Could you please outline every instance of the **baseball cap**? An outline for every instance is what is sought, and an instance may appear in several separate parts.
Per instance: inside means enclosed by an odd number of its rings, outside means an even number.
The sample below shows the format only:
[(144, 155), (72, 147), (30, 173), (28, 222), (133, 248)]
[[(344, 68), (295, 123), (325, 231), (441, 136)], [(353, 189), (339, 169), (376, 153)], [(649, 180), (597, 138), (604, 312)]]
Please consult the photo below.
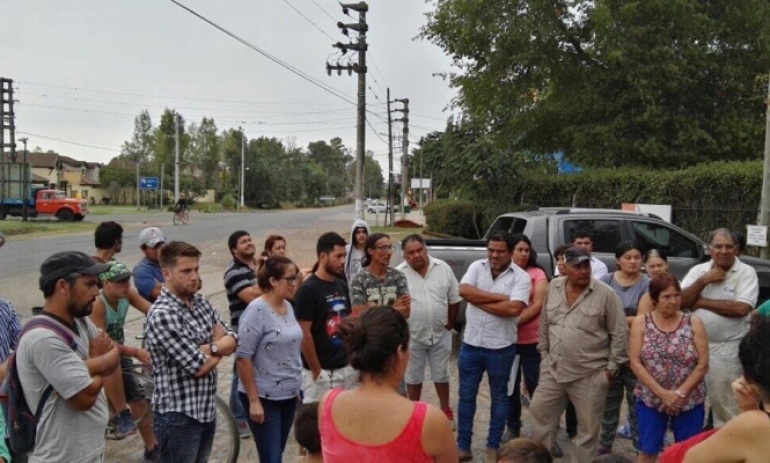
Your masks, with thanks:
[(124, 281), (128, 279), (132, 276), (132, 273), (124, 263), (116, 260), (111, 260), (113, 261), (108, 262), (109, 269), (106, 271), (99, 274), (99, 279), (102, 281), (108, 281), (117, 282)]
[(586, 250), (582, 248), (573, 246), (566, 250), (564, 254), (565, 263), (572, 265), (577, 265), (583, 262), (588, 261), (591, 259)]
[(139, 237), (139, 242), (140, 246), (146, 246), (150, 248), (154, 248), (158, 244), (167, 242), (166, 238), (163, 234), (159, 228), (154, 227), (150, 227), (145, 229), (140, 232)]
[(111, 267), (107, 264), (100, 264), (95, 261), (85, 253), (74, 251), (62, 251), (54, 254), (45, 260), (40, 269), (39, 285), (41, 290), (49, 283), (65, 277), (76, 272), (82, 275), (97, 275), (106, 271)]

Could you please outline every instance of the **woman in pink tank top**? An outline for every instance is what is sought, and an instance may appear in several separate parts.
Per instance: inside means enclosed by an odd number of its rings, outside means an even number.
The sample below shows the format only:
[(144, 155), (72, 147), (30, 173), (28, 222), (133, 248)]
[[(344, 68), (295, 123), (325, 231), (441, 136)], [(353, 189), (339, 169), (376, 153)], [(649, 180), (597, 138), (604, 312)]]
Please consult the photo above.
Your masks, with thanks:
[(448, 420), (439, 408), (420, 402), (412, 402), (398, 394), (398, 385), (402, 381), (409, 358), (409, 330), (405, 319), (390, 306), (367, 308), (359, 317), (347, 317), (339, 326), (338, 333), (350, 355), (350, 365), (360, 372), (360, 388), (347, 391), (335, 389), (325, 394), (319, 403), (319, 424), (324, 463), (376, 462), (449, 462), (456, 463), (458, 459), (453, 433)]

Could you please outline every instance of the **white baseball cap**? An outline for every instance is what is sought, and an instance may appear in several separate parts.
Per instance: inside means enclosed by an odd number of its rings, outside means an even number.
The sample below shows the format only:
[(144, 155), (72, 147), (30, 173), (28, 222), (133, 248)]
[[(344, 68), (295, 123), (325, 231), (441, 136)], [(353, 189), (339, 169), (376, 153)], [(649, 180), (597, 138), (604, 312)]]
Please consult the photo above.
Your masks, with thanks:
[(140, 246), (146, 246), (150, 248), (154, 248), (156, 246), (160, 243), (166, 243), (167, 239), (159, 228), (154, 227), (150, 227), (145, 229), (140, 232), (139, 237), (139, 242)]

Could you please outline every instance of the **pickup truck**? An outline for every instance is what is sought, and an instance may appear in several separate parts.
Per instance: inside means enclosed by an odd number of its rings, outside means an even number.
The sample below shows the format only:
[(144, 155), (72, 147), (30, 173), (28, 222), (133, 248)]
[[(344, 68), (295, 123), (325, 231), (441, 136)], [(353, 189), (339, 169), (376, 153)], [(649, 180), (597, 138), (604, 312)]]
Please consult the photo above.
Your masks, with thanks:
[[(431, 256), (444, 260), (452, 267), (458, 280), (462, 278), (471, 263), (476, 260), (486, 258), (486, 239), (495, 232), (506, 231), (514, 234), (523, 233), (531, 240), (533, 249), (537, 254), (537, 262), (551, 278), (554, 274), (556, 263), (552, 253), (559, 245), (571, 242), (572, 233), (577, 230), (587, 229), (593, 232), (594, 249), (593, 254), (605, 263), (610, 270), (615, 269), (615, 248), (622, 241), (635, 241), (645, 250), (653, 247), (666, 251), (668, 258), (670, 272), (681, 280), (694, 265), (710, 260), (706, 242), (652, 214), (603, 209), (541, 208), (536, 210), (503, 214), (496, 219), (482, 240), (448, 239), (436, 239), (426, 240), (426, 245)], [(759, 295), (758, 304), (770, 298), (770, 261), (742, 255), (741, 261), (753, 267), (757, 272), (759, 283)], [(396, 266), (403, 260), (401, 252), (394, 252), (391, 265)], [(464, 302), (457, 322), (464, 323)]]
[(30, 197), (26, 199), (20, 198), (5, 198), (2, 200), (3, 206), (2, 213), (0, 216), (0, 220), (5, 220), (7, 215), (14, 216), (22, 216), (24, 203), (27, 203), (29, 217), (53, 215), (60, 221), (68, 222), (73, 221), (82, 221), (88, 213), (88, 204), (86, 200), (68, 198), (65, 192), (56, 190), (36, 188), (32, 187)]

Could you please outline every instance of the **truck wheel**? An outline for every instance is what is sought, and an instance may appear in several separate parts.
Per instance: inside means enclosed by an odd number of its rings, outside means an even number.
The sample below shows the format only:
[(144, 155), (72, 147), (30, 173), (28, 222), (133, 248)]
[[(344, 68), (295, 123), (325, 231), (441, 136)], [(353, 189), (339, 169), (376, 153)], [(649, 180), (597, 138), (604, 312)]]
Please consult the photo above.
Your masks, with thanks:
[(85, 216), (81, 214), (79, 214), (75, 216), (75, 221), (77, 221), (79, 222), (84, 220)]
[(71, 210), (67, 209), (62, 209), (57, 213), (57, 217), (59, 221), (64, 222), (71, 222), (75, 219), (75, 215), (74, 214)]

